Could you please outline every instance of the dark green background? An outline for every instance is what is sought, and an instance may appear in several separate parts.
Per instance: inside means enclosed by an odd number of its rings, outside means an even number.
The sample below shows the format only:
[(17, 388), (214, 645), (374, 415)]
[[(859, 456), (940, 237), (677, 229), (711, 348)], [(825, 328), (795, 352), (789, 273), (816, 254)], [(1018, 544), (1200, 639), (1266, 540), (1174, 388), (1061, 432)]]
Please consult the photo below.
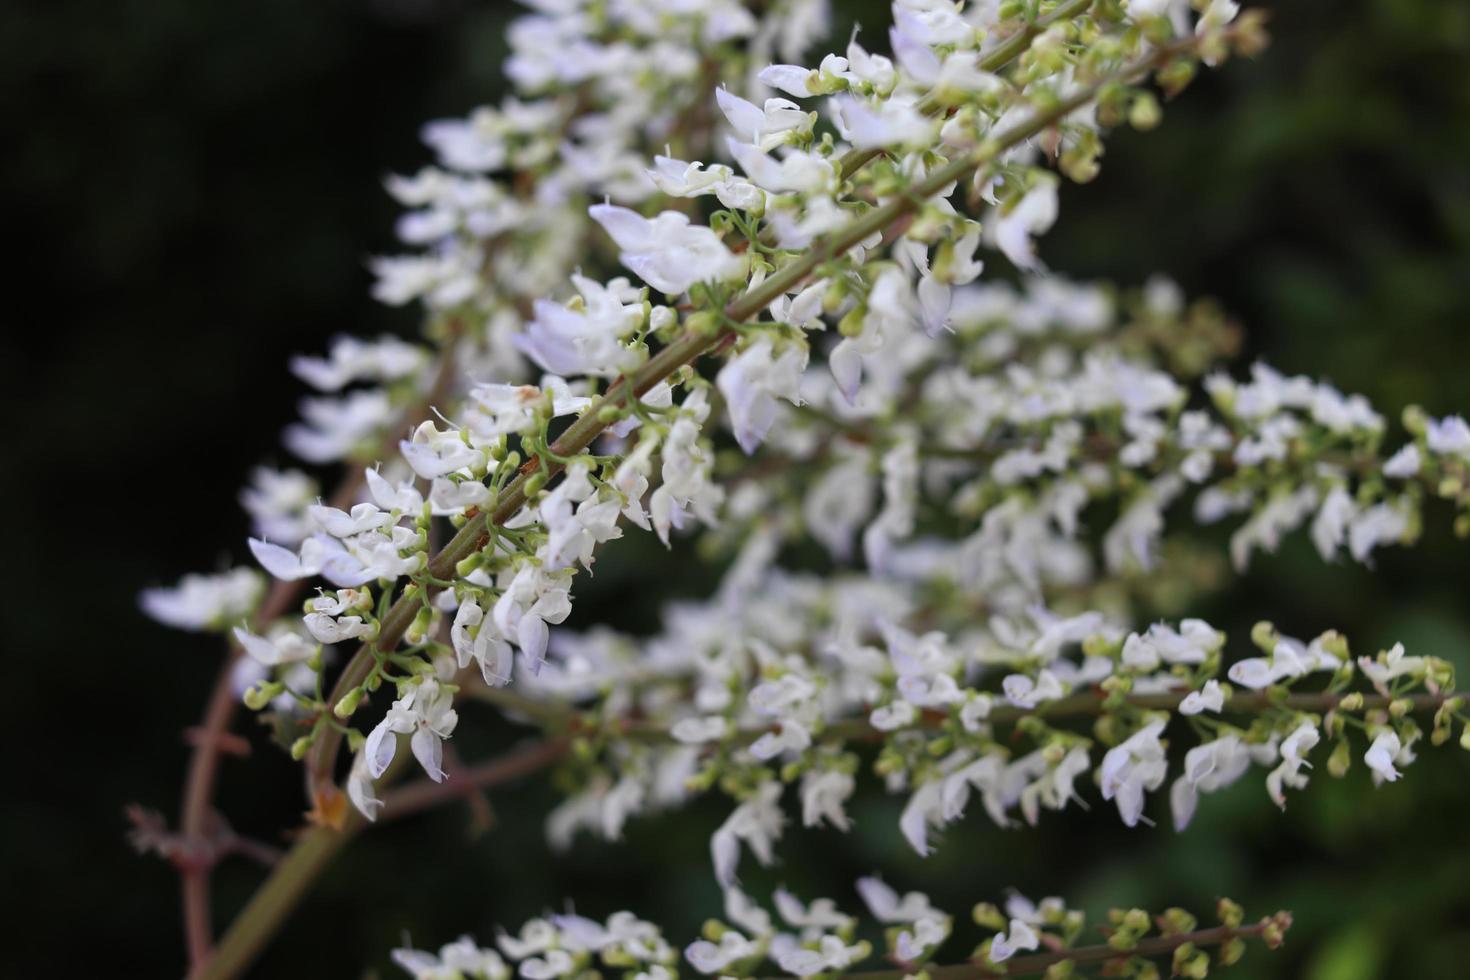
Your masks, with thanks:
[[(181, 965), (175, 876), (167, 865), (127, 850), (122, 809), (133, 800), (174, 813), (185, 755), (178, 733), (194, 721), (220, 656), (217, 642), (156, 628), (135, 611), (137, 589), (239, 557), (246, 527), (232, 499), (251, 465), (272, 455), (299, 391), (283, 362), (339, 333), (413, 332), (415, 316), (370, 302), (364, 258), (389, 247), (393, 214), (379, 178), (421, 164), (418, 124), (496, 98), (507, 7), (407, 0), (234, 3), (151, 0), (146, 4), (10, 3), (0, 17), (6, 291), (0, 377), (7, 403), (5, 498), (6, 803), (0, 808), (8, 976), (178, 975)], [(1235, 64), (1186, 93), (1154, 134), (1117, 133), (1095, 184), (1070, 188), (1042, 254), (1060, 271), (1136, 283), (1157, 269), (1222, 302), (1250, 328), (1249, 353), (1368, 394), (1391, 416), (1410, 399), (1438, 412), (1470, 409), (1470, 342), (1470, 6), (1459, 0), (1303, 0), (1273, 7), (1274, 47), (1255, 64)], [(864, 796), (852, 835), (789, 833), (782, 868), (746, 877), (756, 891), (775, 881), (854, 904), (850, 880), (875, 868), (958, 913), (1012, 885), (1101, 909), (1111, 902), (1209, 905), (1224, 891), (1260, 913), (1289, 906), (1299, 922), (1286, 949), (1235, 974), (1332, 980), (1470, 976), (1470, 757), (1453, 747), (1426, 752), (1401, 783), (1372, 793), (1360, 765), (1343, 784), (1321, 777), (1281, 816), (1267, 800), (1258, 774), (1204, 804), (1190, 833), (1124, 828), (1102, 807), (1047, 818), (1040, 832), (999, 832), (977, 814), (949, 829), (936, 857), (918, 861), (894, 833), (897, 801)], [(546, 853), (538, 822), (553, 798), (542, 780), (496, 797), (500, 828), (467, 844), (464, 811), (447, 810), (363, 840), (335, 867), (264, 960), (260, 976), (355, 976), (380, 964), (403, 930), (434, 946), (468, 929), (484, 937), (571, 897), (590, 915), (630, 906), (686, 937), (717, 905), (705, 847), (725, 805), (698, 806), (678, 819), (635, 821), (622, 845), (585, 841), (565, 858)], [(1319, 563), (1299, 541), (1201, 612), (1240, 631), (1262, 615), (1303, 634), (1337, 626), (1366, 651), (1395, 639), (1470, 667), (1469, 555), (1437, 512), (1421, 547), (1381, 556), (1377, 572)], [(226, 763), (220, 805), (242, 831), (270, 836), (299, 812), (295, 768), (265, 751), (249, 764)], [(579, 586), (578, 616), (647, 626), (657, 593), (636, 545), (611, 550), (596, 579)], [(218, 873), (221, 908), (243, 900), (259, 873), (239, 860)], [(468, 756), (490, 751), (507, 734), (470, 717), (456, 740)], [(844, 18), (886, 24), (882, 7), (843, 5)]]

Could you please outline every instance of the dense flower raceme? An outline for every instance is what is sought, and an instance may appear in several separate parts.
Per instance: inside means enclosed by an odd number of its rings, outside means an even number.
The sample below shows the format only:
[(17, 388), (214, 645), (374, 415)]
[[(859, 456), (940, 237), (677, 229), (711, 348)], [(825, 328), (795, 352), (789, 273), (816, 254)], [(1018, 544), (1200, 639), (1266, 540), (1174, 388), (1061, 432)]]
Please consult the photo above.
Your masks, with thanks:
[[(1066, 806), (1087, 774), (1131, 825), (1168, 778), (1176, 715), (1199, 735), (1169, 790), (1176, 823), (1187, 822), (1198, 798), (1263, 765), (1273, 800), (1305, 784), (1312, 750), (1332, 743), (1332, 772), (1358, 754), (1379, 780), (1396, 780), (1422, 734), (1409, 709), (1433, 707), (1435, 742), (1464, 714), (1445, 664), (1394, 650), (1355, 661), (1334, 633), (1304, 643), (1258, 628), (1259, 656), (1226, 663), (1223, 636), (1199, 620), (1139, 626), (1164, 582), (1187, 599), (1201, 549), (1179, 525), (1235, 521), (1229, 556), (1237, 569), (1303, 525), (1323, 557), (1370, 561), (1376, 548), (1414, 540), (1426, 499), (1449, 499), (1470, 531), (1470, 425), (1406, 411), (1407, 442), (1383, 453), (1388, 424), (1364, 399), (1258, 364), (1243, 380), (1220, 369), (1235, 329), (1161, 279), (1125, 296), (1045, 274), (1036, 241), (1057, 220), (1059, 176), (1084, 182), (1097, 172), (1106, 126), (1155, 124), (1160, 108), (1148, 82), (1177, 93), (1197, 67), (1260, 48), (1259, 19), (1219, 0), (1192, 17), (1188, 5), (1049, 3), (1023, 17), (1007, 5), (895, 2), (889, 58), (853, 41), (812, 68), (794, 63), (825, 20), (821, 3), (769, 3), (759, 17), (736, 4), (542, 4), (511, 31), (514, 100), (426, 130), (442, 165), (390, 185), (409, 208), (400, 232), (423, 253), (378, 263), (380, 298), (426, 304), (428, 345), (346, 339), (292, 368), (318, 391), (285, 441), (307, 463), (351, 463), (346, 488), (326, 502), (305, 473), (259, 470), (241, 499), (254, 520), (253, 558), (279, 582), (319, 585), (297, 616), (247, 618), (260, 581), (242, 570), (147, 593), (144, 607), (172, 626), (230, 631), (242, 651), (235, 680), (248, 706), (274, 711), (310, 763), (319, 820), (343, 739), (355, 753), (346, 794), (369, 819), (400, 741), (435, 781), (467, 687), (540, 724), (593, 742), (574, 775), (582, 787), (549, 820), (555, 841), (587, 826), (614, 837), (628, 818), (719, 783), (739, 804), (711, 841), (717, 876), (731, 886), (744, 849), (766, 860), (780, 832), (783, 785), (798, 783), (804, 821), (840, 827), (862, 763), (847, 743), (876, 743), (878, 775), (909, 799), (900, 829), (918, 851), (976, 795), (997, 824)], [(711, 602), (673, 608), (666, 635), (641, 644), (603, 631), (565, 632), (576, 575), (631, 527), (671, 539), (698, 526), (733, 565)], [(771, 571), (783, 552), (809, 539), (860, 573), (815, 580)], [(1019, 289), (980, 278), (993, 251), (1024, 275)], [(1064, 725), (1080, 710), (1098, 719), (1087, 735)], [(332, 689), (326, 676), (337, 646), (348, 655)], [(380, 713), (366, 731), (351, 721), (369, 703)], [(710, 352), (722, 359), (709, 379), (696, 362)], [(1349, 722), (1370, 740), (1349, 749)]]
[[(786, 820), (781, 801), (789, 784), (804, 825), (849, 829), (844, 804), (857, 788), (865, 755), (888, 790), (908, 798), (898, 827), (917, 852), (931, 851), (934, 831), (960, 818), (974, 800), (1000, 828), (1037, 823), (1043, 810), (1060, 810), (1096, 791), (1130, 826), (1143, 820), (1148, 793), (1166, 788), (1174, 826), (1187, 826), (1202, 795), (1220, 790), (1260, 767), (1269, 797), (1284, 808), (1287, 790), (1305, 787), (1314, 747), (1329, 757), (1328, 772), (1341, 777), (1359, 757), (1377, 782), (1397, 780), (1425, 733), (1405, 709), (1420, 704), (1436, 707), (1432, 736), (1438, 745), (1465, 716), (1463, 699), (1453, 696), (1453, 669), (1441, 660), (1406, 655), (1401, 647), (1354, 659), (1344, 639), (1331, 632), (1304, 643), (1261, 623), (1252, 636), (1258, 655), (1226, 660), (1226, 636), (1198, 619), (1126, 630), (1098, 611), (1059, 616), (1038, 607), (1015, 613), (994, 610), (942, 578), (910, 581), (791, 575), (745, 556), (714, 601), (671, 606), (665, 632), (643, 643), (600, 629), (586, 635), (559, 634), (545, 670), (519, 677), (513, 693), (484, 689), (479, 694), (516, 717), (582, 740), (569, 771), (584, 787), (548, 817), (551, 842), (564, 845), (579, 828), (616, 838), (631, 815), (674, 806), (698, 790), (718, 786), (739, 803), (710, 843), (717, 878), (734, 884), (743, 850), (769, 864)], [(1169, 756), (1167, 742), (1191, 728), (1194, 748)], [(948, 633), (932, 624), (965, 624)]]
[[(443, 947), (436, 953), (410, 948), (395, 950), (394, 961), (417, 980), (509, 980), (513, 976), (534, 980), (583, 976), (594, 969), (621, 971), (637, 980), (672, 980), (686, 964), (695, 975), (759, 976), (767, 963), (791, 977), (860, 973), (853, 968), (875, 956), (874, 942), (856, 937), (861, 926), (880, 927), (887, 958), (915, 974), (939, 956), (955, 924), (921, 892), (900, 893), (876, 876), (856, 882), (866, 915), (847, 914), (828, 897), (805, 902), (783, 889), (771, 896), (775, 914), (738, 889), (725, 890), (723, 918), (707, 922), (703, 936), (679, 950), (664, 938), (658, 926), (621, 911), (601, 921), (570, 913), (529, 921), (516, 933), (502, 933), (493, 947), (482, 948), (468, 935)], [(1113, 976), (1158, 976), (1149, 958), (1168, 960), (1177, 976), (1203, 976), (1210, 965), (1233, 966), (1245, 953), (1248, 939), (1258, 939), (1273, 948), (1281, 943), (1291, 918), (1283, 914), (1247, 924), (1239, 906), (1225, 898), (1217, 905), (1218, 927), (1199, 929), (1196, 917), (1177, 907), (1152, 917), (1141, 909), (1112, 909), (1090, 945), (1086, 916), (1052, 896), (1035, 903), (1015, 892), (999, 907), (985, 902), (973, 907), (973, 920), (988, 935), (968, 957), (975, 976), (1073, 975), (1062, 968), (1105, 963)]]

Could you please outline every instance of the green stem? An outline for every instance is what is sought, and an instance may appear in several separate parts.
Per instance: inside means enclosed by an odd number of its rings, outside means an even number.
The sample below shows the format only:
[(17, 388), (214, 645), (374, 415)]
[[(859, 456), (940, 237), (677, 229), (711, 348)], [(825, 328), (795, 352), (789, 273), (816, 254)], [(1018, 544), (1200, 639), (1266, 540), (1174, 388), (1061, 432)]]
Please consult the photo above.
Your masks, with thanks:
[[(304, 832), (231, 924), (210, 958), (194, 966), (189, 980), (224, 980), (243, 974), (331, 860), (367, 822), (354, 812), (348, 814), (341, 828), (315, 827)], [(473, 775), (473, 782), (465, 783), (465, 774), (456, 774), (443, 784), (431, 784), (448, 796), (462, 796), (467, 785), (486, 789), (545, 768), (565, 754), (565, 741), (553, 739), (526, 747), (463, 772)], [(386, 802), (402, 814), (421, 807), (414, 799), (424, 797), (423, 805), (439, 801), (433, 793), (408, 787), (386, 795)], [(408, 753), (400, 752), (397, 762), (402, 763)]]
[(340, 831), (318, 826), (305, 831), (281, 862), (276, 865), (266, 882), (256, 891), (243, 911), (234, 919), (212, 955), (190, 973), (190, 980), (211, 980), (238, 976), (250, 965), (269, 937), (274, 934), (327, 864), (361, 827), (363, 820), (354, 813)]

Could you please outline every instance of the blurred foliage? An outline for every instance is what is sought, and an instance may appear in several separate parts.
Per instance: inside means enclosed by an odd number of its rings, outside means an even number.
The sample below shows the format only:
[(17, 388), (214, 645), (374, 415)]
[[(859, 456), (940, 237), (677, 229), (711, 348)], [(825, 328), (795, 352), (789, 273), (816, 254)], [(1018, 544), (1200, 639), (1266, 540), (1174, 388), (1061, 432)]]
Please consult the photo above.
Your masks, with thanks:
[[(290, 352), (318, 350), (333, 333), (413, 332), (414, 315), (370, 303), (364, 257), (390, 246), (394, 211), (378, 185), (382, 174), (419, 165), (418, 124), (497, 97), (507, 6), (444, 0), (94, 4), (59, 1), (9, 4), (0, 16), (0, 103), (9, 135), (1, 162), (11, 259), (0, 380), (9, 403), (6, 594), (0, 625), (14, 683), (5, 715), (13, 785), (0, 816), (0, 848), (10, 905), (5, 975), (77, 974), (96, 966), (147, 976), (180, 972), (175, 873), (126, 849), (122, 807), (132, 800), (174, 811), (185, 755), (179, 732), (194, 722), (218, 660), (214, 641), (165, 632), (136, 613), (136, 589), (240, 556), (245, 524), (231, 502), (250, 465), (271, 457), (300, 389), (283, 370)], [(1275, 44), (1260, 61), (1206, 75), (1150, 134), (1117, 133), (1097, 182), (1065, 191), (1062, 223), (1042, 244), (1047, 261), (1070, 275), (1136, 283), (1162, 269), (1194, 295), (1212, 294), (1249, 327), (1250, 353), (1367, 394), (1389, 414), (1413, 400), (1438, 413), (1466, 409), (1470, 354), (1470, 7), (1461, 0), (1299, 0), (1271, 5)], [(1252, 953), (1240, 977), (1461, 977), (1470, 958), (1470, 758), (1452, 747), (1426, 751), (1401, 783), (1372, 792), (1360, 765), (1340, 784), (1323, 774), (1280, 815), (1255, 777), (1206, 800), (1190, 833), (1124, 828), (1102, 808), (1048, 818), (1040, 831), (998, 831), (977, 814), (951, 830), (935, 858), (918, 860), (894, 832), (898, 800), (860, 798), (852, 835), (790, 830), (781, 867), (746, 875), (754, 892), (776, 882), (852, 904), (851, 880), (874, 869), (958, 912), (1013, 885), (1032, 895), (1059, 893), (1095, 912), (1111, 902), (1208, 907), (1223, 893), (1262, 913), (1291, 907), (1298, 923), (1280, 954)], [(591, 915), (629, 906), (687, 936), (718, 906), (706, 843), (726, 807), (705, 801), (680, 818), (636, 820), (621, 845), (582, 840), (567, 856), (547, 852), (539, 822), (553, 798), (543, 779), (495, 796), (495, 830), (467, 841), (468, 813), (452, 808), (362, 838), (300, 909), (258, 972), (270, 976), (357, 976), (405, 933), (433, 945), (470, 929), (485, 937), (572, 897)], [(1377, 571), (1323, 565), (1298, 541), (1199, 612), (1240, 632), (1264, 614), (1294, 632), (1341, 628), (1365, 651), (1400, 638), (1415, 652), (1452, 657), (1470, 678), (1469, 560), (1442, 520), (1416, 549), (1382, 554)], [(268, 750), (225, 763), (220, 805), (241, 831), (271, 837), (300, 813), (296, 767)], [(645, 540), (612, 549), (580, 591), (578, 618), (647, 629), (663, 594), (647, 559), (668, 560)], [(455, 746), (476, 759), (515, 736), (472, 708)], [(260, 871), (236, 859), (217, 876), (221, 912), (239, 907)], [(880, 4), (840, 4), (839, 22), (886, 23)], [(710, 580), (691, 573), (677, 587), (696, 595)]]

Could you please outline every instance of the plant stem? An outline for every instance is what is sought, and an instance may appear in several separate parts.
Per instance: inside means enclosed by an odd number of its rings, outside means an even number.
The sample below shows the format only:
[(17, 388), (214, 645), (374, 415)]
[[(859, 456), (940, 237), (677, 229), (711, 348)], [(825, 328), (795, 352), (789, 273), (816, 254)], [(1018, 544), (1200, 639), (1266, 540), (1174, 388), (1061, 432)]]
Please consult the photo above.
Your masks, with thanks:
[[(304, 831), (226, 931), (212, 957), (194, 967), (189, 980), (222, 980), (240, 975), (246, 970), (338, 851), (367, 824), (356, 812), (348, 814), (342, 828), (314, 827)], [(464, 772), (472, 775), (473, 785), (480, 788), (492, 787), (539, 770), (560, 758), (565, 753), (565, 742), (553, 739), (520, 749)], [(396, 799), (399, 811), (411, 812), (436, 801), (431, 793), (409, 788), (388, 794), (388, 799)], [(463, 787), (446, 783), (444, 796), (462, 795)]]
[[(180, 864), (185, 939), (190, 967), (197, 970), (210, 956), (213, 936), (210, 878), (216, 854), (207, 838), (221, 749), (238, 703), (233, 686), (233, 667), (243, 652), (232, 638), (195, 737), (185, 781), (179, 828), (187, 845), (187, 856)], [(424, 397), (403, 412), (405, 418), (420, 414), (447, 394), (455, 381), (454, 350), (461, 331), (457, 324), (450, 325), (430, 386)], [(276, 581), (250, 622), (250, 629), (258, 631), (287, 612), (305, 589), (306, 581)], [(354, 465), (345, 473), (328, 500), (329, 505), (344, 510), (352, 505), (365, 478), (363, 468)]]

